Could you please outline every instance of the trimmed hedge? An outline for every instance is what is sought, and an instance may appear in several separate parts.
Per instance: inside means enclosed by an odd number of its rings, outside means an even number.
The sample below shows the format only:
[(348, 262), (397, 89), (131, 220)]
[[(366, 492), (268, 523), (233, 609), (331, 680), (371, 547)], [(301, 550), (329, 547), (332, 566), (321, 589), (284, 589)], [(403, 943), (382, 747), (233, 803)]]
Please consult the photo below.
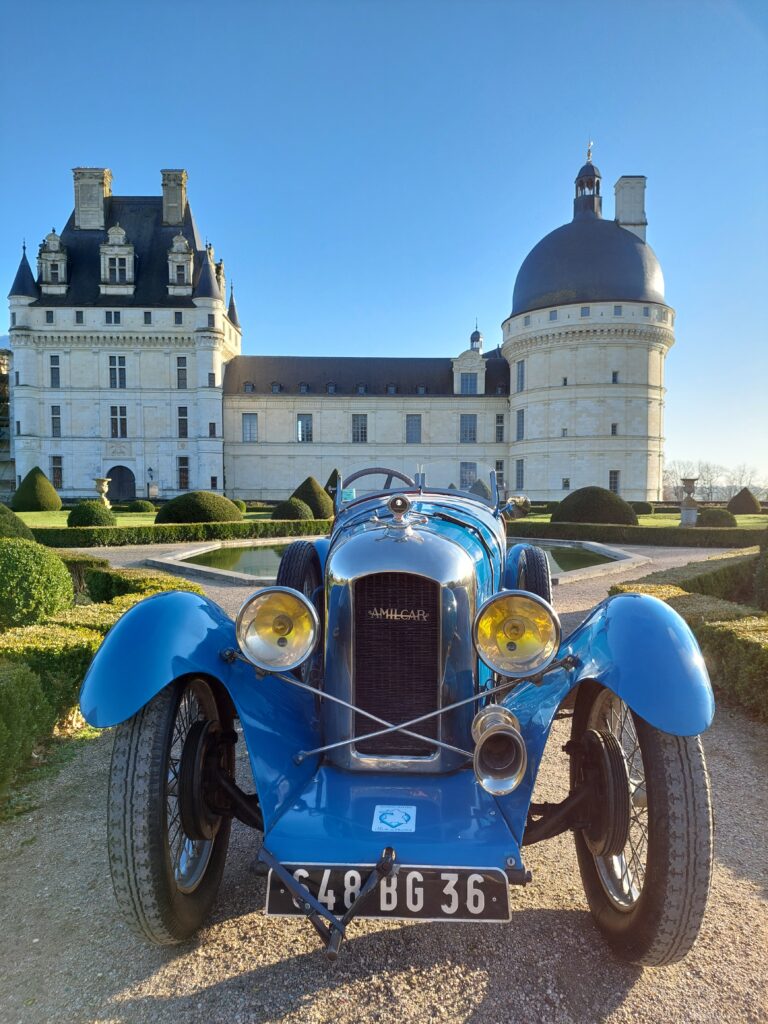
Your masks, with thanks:
[(94, 602), (98, 603), (110, 601), (123, 595), (136, 594), (143, 596), (170, 590), (181, 590), (203, 595), (204, 591), (199, 585), (180, 577), (176, 577), (169, 574), (138, 569), (108, 569), (90, 568), (85, 570), (85, 575), (88, 592)]
[(572, 491), (560, 502), (558, 507), (552, 514), (551, 521), (559, 523), (568, 522), (629, 525), (637, 526), (637, 516), (629, 504), (617, 494), (607, 489), (595, 486), (589, 486)]
[(708, 527), (733, 528), (738, 526), (735, 516), (724, 508), (709, 508), (700, 508), (698, 515), (697, 522), (697, 528)]
[(277, 505), (274, 509), (271, 517), (273, 521), (280, 520), (309, 521), (313, 519), (313, 514), (309, 506), (303, 501), (296, 497), (291, 497)]
[(245, 501), (238, 499), (232, 499), (232, 503), (237, 507), (242, 514), (246, 514), (247, 507)]
[(14, 537), (32, 541), (34, 538), (32, 532), (19, 516), (16, 515), (11, 509), (0, 503), (0, 538), (9, 537)]
[(753, 582), (754, 592), (754, 600), (758, 607), (765, 611), (768, 611), (768, 552), (764, 552), (759, 556)]
[(34, 542), (18, 538), (0, 539), (0, 629), (40, 622), (73, 602), (74, 594), (72, 579), (62, 560), (51, 551)]
[[(626, 526), (604, 524), (564, 523), (545, 523), (518, 520), (507, 525), (507, 535), (512, 537), (593, 541), (597, 543), (683, 547), (740, 548), (754, 546), (759, 540), (762, 531), (743, 527), (729, 528)], [(33, 530), (38, 540), (38, 531)]]
[(54, 723), (53, 713), (43, 693), (39, 677), (25, 664), (0, 661), (0, 793), (2, 793), (16, 770), (29, 759), (38, 737), (50, 731)]
[(742, 514), (759, 514), (763, 511), (760, 502), (748, 487), (744, 487), (735, 495), (731, 498), (726, 507), (727, 511), (735, 515)]
[(654, 508), (651, 503), (644, 501), (633, 501), (629, 503), (634, 512), (638, 515), (652, 515), (654, 512)]
[(334, 506), (333, 501), (327, 492), (314, 477), (309, 476), (296, 488), (291, 497), (297, 499), (307, 505), (310, 511), (310, 518), (323, 519), (331, 518), (334, 513)]
[(113, 526), (117, 524), (117, 518), (113, 511), (100, 501), (96, 500), (84, 500), (75, 505), (69, 513), (67, 520), (67, 527), (96, 526)]
[(734, 622), (704, 622), (695, 632), (716, 681), (743, 705), (763, 720), (768, 722), (768, 616), (740, 618)]
[(56, 553), (63, 561), (70, 573), (76, 594), (85, 594), (87, 590), (85, 578), (85, 570), (89, 568), (109, 568), (109, 563), (106, 559), (77, 552), (59, 549)]
[(241, 511), (227, 498), (208, 491), (192, 491), (177, 496), (163, 505), (157, 513), (155, 521), (158, 524), (167, 524), (214, 523), (240, 521), (242, 517)]
[(127, 506), (126, 511), (129, 513), (156, 513), (156, 506), (150, 501), (145, 499), (138, 499), (133, 501)]
[(59, 511), (62, 506), (62, 500), (47, 477), (39, 467), (33, 467), (21, 482), (12, 499), (12, 507), (14, 511)]
[(32, 527), (34, 539), (44, 545), (55, 548), (142, 545), (214, 540), (300, 536), (328, 534), (332, 523), (328, 520), (291, 521), (274, 519), (219, 523), (198, 523), (103, 527), (64, 528), (58, 527)]

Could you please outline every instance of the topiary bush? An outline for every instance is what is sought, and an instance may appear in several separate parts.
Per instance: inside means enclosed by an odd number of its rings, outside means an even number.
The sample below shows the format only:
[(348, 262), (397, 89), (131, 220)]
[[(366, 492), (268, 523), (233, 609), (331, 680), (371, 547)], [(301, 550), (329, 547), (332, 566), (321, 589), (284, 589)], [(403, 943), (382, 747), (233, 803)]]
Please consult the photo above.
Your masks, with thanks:
[(280, 503), (274, 508), (271, 518), (274, 520), (312, 520), (314, 517), (311, 508), (303, 501), (295, 497), (290, 497), (285, 501)]
[(339, 469), (334, 468), (329, 476), (325, 486), (326, 491), (332, 499), (335, 499), (335, 494), (338, 487), (339, 473)]
[(762, 510), (759, 500), (751, 491), (748, 487), (744, 487), (735, 495), (731, 498), (726, 507), (728, 512), (734, 515), (745, 514), (760, 514)]
[(631, 525), (638, 525), (637, 516), (633, 508), (616, 493), (597, 486), (589, 486), (572, 491), (559, 504), (552, 514), (551, 522), (562, 522)]
[(127, 507), (127, 513), (153, 513), (157, 510), (151, 501), (143, 499), (138, 499), (131, 502)]
[(0, 540), (0, 629), (4, 629), (41, 622), (51, 615), (72, 604), (74, 596), (72, 579), (66, 565), (54, 552), (32, 541), (11, 538)]
[(155, 519), (155, 523), (196, 523), (229, 522), (242, 520), (242, 513), (238, 507), (226, 497), (205, 491), (195, 491), (182, 494), (164, 504), (159, 510)]
[(38, 467), (34, 467), (24, 478), (13, 496), (11, 504), (14, 511), (57, 511), (61, 509), (62, 500), (42, 470)]
[(489, 501), (491, 497), (491, 492), (490, 488), (486, 482), (478, 478), (472, 485), (469, 490), (472, 493)]
[(79, 501), (71, 510), (67, 518), (67, 527), (96, 526), (116, 526), (117, 518), (113, 511), (100, 501), (95, 499)]
[[(308, 476), (290, 496), (299, 500), (309, 507), (311, 514), (310, 518), (321, 519), (327, 519), (332, 517), (334, 513), (333, 501), (327, 492), (314, 477)], [(274, 515), (273, 518), (280, 518)]]
[(44, 696), (39, 677), (26, 664), (0, 661), (0, 793), (4, 790), (13, 774), (29, 757), (40, 735), (49, 731), (54, 723), (54, 714)]
[(738, 525), (734, 515), (725, 508), (704, 508), (699, 511), (696, 527), (735, 527)]
[(21, 518), (5, 505), (0, 504), (0, 537), (16, 537), (28, 540), (35, 540), (31, 531)]
[(637, 515), (653, 515), (654, 509), (651, 503), (643, 501), (633, 501), (629, 503), (631, 507)]
[(239, 499), (232, 499), (233, 503), (240, 511), (243, 515), (246, 511), (246, 504), (243, 500)]

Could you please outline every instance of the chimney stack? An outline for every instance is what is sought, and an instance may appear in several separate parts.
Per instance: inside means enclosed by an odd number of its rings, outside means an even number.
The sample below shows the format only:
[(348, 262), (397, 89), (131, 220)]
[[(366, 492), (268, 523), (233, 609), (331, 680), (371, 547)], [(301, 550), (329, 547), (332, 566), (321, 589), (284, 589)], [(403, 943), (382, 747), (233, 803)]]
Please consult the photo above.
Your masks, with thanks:
[(182, 225), (187, 204), (186, 185), (188, 176), (186, 171), (182, 169), (165, 169), (161, 171), (162, 177), (163, 207), (163, 225)]
[(621, 176), (615, 184), (615, 219), (620, 226), (630, 231), (645, 242), (647, 222), (644, 203), (645, 197), (646, 177), (641, 175), (634, 176)]
[(86, 229), (105, 230), (105, 220), (104, 199), (111, 196), (112, 173), (108, 168), (91, 168), (79, 167), (73, 169), (75, 200), (75, 229)]

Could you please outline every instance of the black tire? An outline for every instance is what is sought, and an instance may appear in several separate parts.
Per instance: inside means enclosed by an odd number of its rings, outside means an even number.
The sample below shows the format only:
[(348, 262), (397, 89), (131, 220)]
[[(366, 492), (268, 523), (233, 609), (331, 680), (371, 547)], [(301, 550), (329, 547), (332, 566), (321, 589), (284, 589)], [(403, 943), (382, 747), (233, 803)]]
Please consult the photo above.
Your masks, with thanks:
[[(625, 848), (618, 857), (598, 857), (591, 851), (584, 831), (574, 831), (580, 873), (591, 912), (598, 927), (621, 960), (644, 966), (658, 966), (679, 961), (690, 951), (699, 933), (710, 889), (713, 855), (713, 825), (709, 779), (699, 736), (679, 737), (660, 732), (630, 710), (619, 698), (592, 680), (580, 684), (572, 725), (572, 739), (579, 740), (589, 728), (612, 732), (622, 745), (630, 791), (630, 830)], [(578, 760), (571, 759), (571, 779), (573, 784)]]
[[(159, 945), (170, 945), (189, 939), (205, 921), (216, 898), (222, 876), (229, 839), (231, 820), (225, 817), (218, 820), (214, 837), (209, 840), (192, 841), (182, 829), (178, 801), (178, 760), (185, 737), (196, 720), (218, 721), (225, 730), (232, 727), (231, 719), (219, 707), (210, 685), (203, 679), (185, 679), (168, 686), (129, 720), (116, 728), (110, 772), (108, 807), (108, 844), (110, 869), (118, 905), (132, 931)], [(221, 762), (233, 775), (234, 755), (231, 746)]]
[(290, 587), (302, 593), (312, 602), (314, 597), (314, 604), (320, 623), (320, 635), (313, 655), (299, 668), (293, 672), (296, 677), (311, 685), (319, 686), (322, 679), (323, 624), (324, 615), (322, 593), (317, 594), (322, 587), (322, 576), (319, 558), (313, 545), (307, 541), (295, 541), (288, 546), (281, 559), (276, 579), (276, 585)]
[(520, 560), (518, 572), (518, 588), (523, 589), (540, 597), (552, 605), (552, 589), (550, 569), (548, 560), (544, 551), (536, 546), (527, 546), (523, 556)]

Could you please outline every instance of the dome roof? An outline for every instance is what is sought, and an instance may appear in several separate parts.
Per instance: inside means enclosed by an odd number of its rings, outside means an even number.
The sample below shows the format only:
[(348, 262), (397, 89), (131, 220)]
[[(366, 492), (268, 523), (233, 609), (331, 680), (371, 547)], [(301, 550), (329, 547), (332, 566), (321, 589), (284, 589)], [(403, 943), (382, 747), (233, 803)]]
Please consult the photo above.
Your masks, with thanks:
[(602, 178), (599, 170), (590, 160), (578, 171), (577, 180), (581, 178)]
[(515, 282), (512, 315), (569, 303), (608, 301), (623, 301), (664, 302), (664, 281), (660, 265), (651, 247), (633, 233), (614, 222), (593, 216), (578, 216), (570, 223), (556, 229), (542, 239), (531, 251), (523, 262)]

